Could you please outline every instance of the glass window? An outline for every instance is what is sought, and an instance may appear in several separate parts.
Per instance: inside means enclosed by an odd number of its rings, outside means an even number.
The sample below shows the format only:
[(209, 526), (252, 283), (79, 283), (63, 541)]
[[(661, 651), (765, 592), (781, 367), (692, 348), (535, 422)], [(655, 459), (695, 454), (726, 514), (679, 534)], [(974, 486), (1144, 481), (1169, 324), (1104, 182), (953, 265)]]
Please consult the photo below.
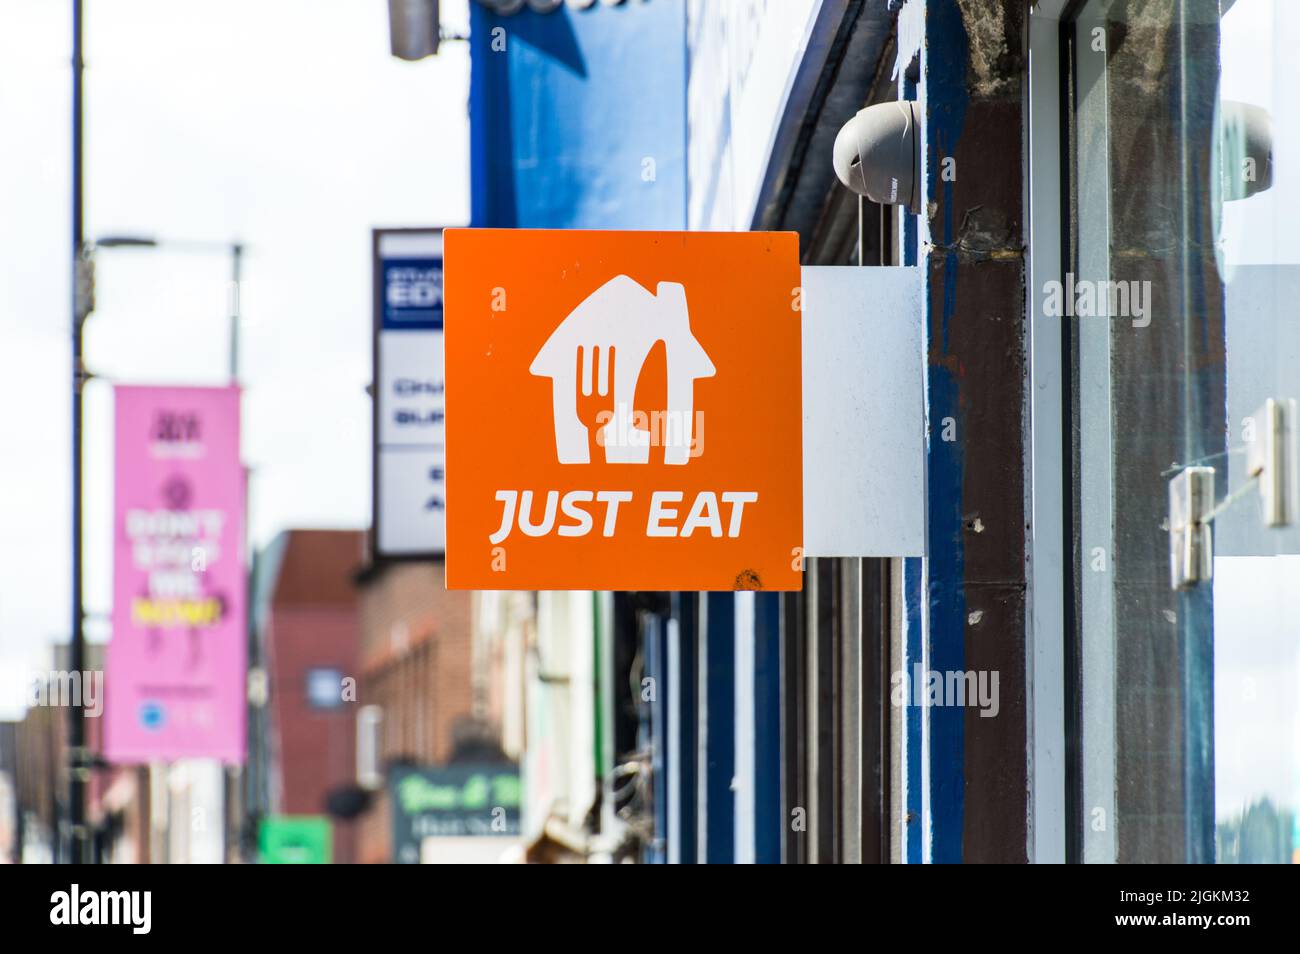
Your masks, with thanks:
[(308, 669), (305, 676), (306, 695), (309, 706), (314, 709), (329, 710), (341, 708), (343, 699), (343, 678), (340, 669), (317, 667)]
[[(1058, 312), (1070, 328), (1069, 394), (1073, 427), (1074, 675), (1081, 738), (1073, 756), (1079, 805), (1074, 855), (1086, 861), (1300, 861), (1296, 810), (1300, 781), (1300, 533), (1295, 517), (1294, 401), (1300, 397), (1300, 240), (1291, 227), (1300, 203), (1300, 123), (1294, 90), (1300, 89), (1300, 4), (1267, 0), (1088, 1), (1069, 25), (1071, 222)], [(1203, 508), (1184, 490), (1199, 482), (1207, 489)]]

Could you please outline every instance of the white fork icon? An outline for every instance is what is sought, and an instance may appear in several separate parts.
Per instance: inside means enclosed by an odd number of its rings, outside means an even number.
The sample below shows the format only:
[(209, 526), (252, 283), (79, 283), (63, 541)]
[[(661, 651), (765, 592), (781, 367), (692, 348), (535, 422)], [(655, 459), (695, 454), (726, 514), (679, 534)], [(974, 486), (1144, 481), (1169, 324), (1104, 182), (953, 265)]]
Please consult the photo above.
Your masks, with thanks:
[(666, 412), (682, 425), (671, 429), (665, 441), (664, 462), (681, 466), (689, 461), (694, 417), (694, 380), (715, 375), (715, 367), (691, 332), (684, 288), (680, 283), (660, 282), (654, 295), (628, 276), (619, 275), (607, 282), (581, 302), (555, 330), (529, 366), (532, 374), (551, 378), (557, 456), (561, 464), (590, 463), (588, 433), (577, 412), (577, 366), (580, 353), (582, 395), (592, 395), (594, 364), (596, 393), (603, 396), (609, 393), (609, 377), (613, 376), (614, 411), (601, 436), (607, 463), (648, 463), (650, 458), (650, 434), (631, 425), (637, 383), (648, 354), (659, 340), (665, 342), (667, 373)]

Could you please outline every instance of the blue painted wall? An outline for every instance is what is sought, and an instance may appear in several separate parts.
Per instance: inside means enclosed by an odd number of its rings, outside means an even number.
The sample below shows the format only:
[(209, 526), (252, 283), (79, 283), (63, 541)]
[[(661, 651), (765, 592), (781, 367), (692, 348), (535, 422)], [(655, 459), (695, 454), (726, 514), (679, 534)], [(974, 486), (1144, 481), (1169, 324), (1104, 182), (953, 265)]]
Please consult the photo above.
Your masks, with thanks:
[[(920, 96), (925, 116), (922, 156), (926, 198), (943, 191), (943, 219), (927, 222), (921, 238), (929, 244), (922, 263), (926, 268), (925, 318), (927, 438), (928, 669), (944, 672), (965, 670), (966, 604), (962, 491), (967, 433), (957, 376), (949, 362), (948, 329), (955, 318), (957, 262), (951, 181), (940, 179), (931, 155), (952, 155), (963, 129), (967, 99), (966, 84), (967, 34), (955, 0), (926, 0), (926, 43), (921, 59), (923, 80)], [(965, 778), (964, 710), (960, 707), (929, 708), (929, 819), (931, 860), (940, 864), (963, 861)], [(932, 258), (941, 255), (947, 258), (941, 295), (935, 295)], [(950, 418), (956, 422), (957, 441), (939, 439), (944, 420)]]
[(512, 16), (501, 17), (471, 2), (471, 221), (477, 227), (680, 229), (686, 225), (686, 17), (684, 0), (647, 0), (610, 7), (598, 3), (585, 10), (570, 10), (566, 4), (545, 15), (526, 9)]

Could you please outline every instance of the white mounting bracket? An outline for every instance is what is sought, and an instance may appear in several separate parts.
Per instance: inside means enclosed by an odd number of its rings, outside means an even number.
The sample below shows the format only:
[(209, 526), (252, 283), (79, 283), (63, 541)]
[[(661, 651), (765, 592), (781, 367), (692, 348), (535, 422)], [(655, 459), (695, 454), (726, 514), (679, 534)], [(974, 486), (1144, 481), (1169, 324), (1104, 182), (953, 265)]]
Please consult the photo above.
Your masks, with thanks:
[(1247, 447), (1246, 473), (1258, 481), (1264, 524), (1269, 527), (1284, 527), (1295, 523), (1297, 510), (1297, 450), (1296, 435), (1297, 403), (1295, 399), (1277, 399), (1269, 398), (1254, 414), (1254, 435)]
[(1207, 466), (1186, 467), (1169, 481), (1169, 520), (1171, 583), (1173, 590), (1181, 589), (1213, 578), (1213, 547), (1211, 525), (1215, 496), (1215, 469)]
[(1252, 484), (1258, 484), (1263, 522), (1266, 527), (1285, 527), (1295, 523), (1300, 495), (1297, 486), (1297, 400), (1269, 398), (1252, 416), (1253, 430), (1246, 447), (1246, 481), (1216, 505), (1214, 499), (1215, 469), (1207, 466), (1189, 466), (1177, 473), (1169, 482), (1169, 515), (1171, 586), (1179, 589), (1212, 579), (1213, 561), (1212, 521), (1249, 491)]

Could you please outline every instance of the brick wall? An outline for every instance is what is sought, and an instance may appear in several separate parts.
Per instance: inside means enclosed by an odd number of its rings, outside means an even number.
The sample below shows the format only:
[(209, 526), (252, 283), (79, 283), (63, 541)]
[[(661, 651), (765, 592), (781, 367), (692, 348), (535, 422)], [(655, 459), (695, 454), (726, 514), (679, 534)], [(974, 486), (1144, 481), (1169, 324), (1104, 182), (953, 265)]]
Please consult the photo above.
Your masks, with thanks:
[[(273, 607), (268, 627), (270, 695), (275, 741), (278, 804), (273, 807), (276, 813), (318, 815), (326, 812), (326, 798), (329, 790), (355, 782), (355, 747), (356, 703), (343, 701), (341, 685), (337, 708), (328, 709), (311, 706), (307, 693), (308, 672), (315, 668), (337, 670), (342, 678), (357, 678), (357, 614), (352, 608)], [(347, 825), (334, 825), (334, 860), (339, 863), (351, 862), (352, 847)]]
[[(470, 593), (446, 591), (442, 562), (404, 563), (377, 569), (360, 585), (361, 669), (359, 704), (381, 706), (384, 715), (381, 757), (385, 763), (402, 758), (418, 764), (440, 764), (451, 756), (453, 725), (472, 713), (471, 604)], [(373, 863), (391, 860), (390, 832), (386, 792), (380, 792), (358, 824), (359, 861)]]

